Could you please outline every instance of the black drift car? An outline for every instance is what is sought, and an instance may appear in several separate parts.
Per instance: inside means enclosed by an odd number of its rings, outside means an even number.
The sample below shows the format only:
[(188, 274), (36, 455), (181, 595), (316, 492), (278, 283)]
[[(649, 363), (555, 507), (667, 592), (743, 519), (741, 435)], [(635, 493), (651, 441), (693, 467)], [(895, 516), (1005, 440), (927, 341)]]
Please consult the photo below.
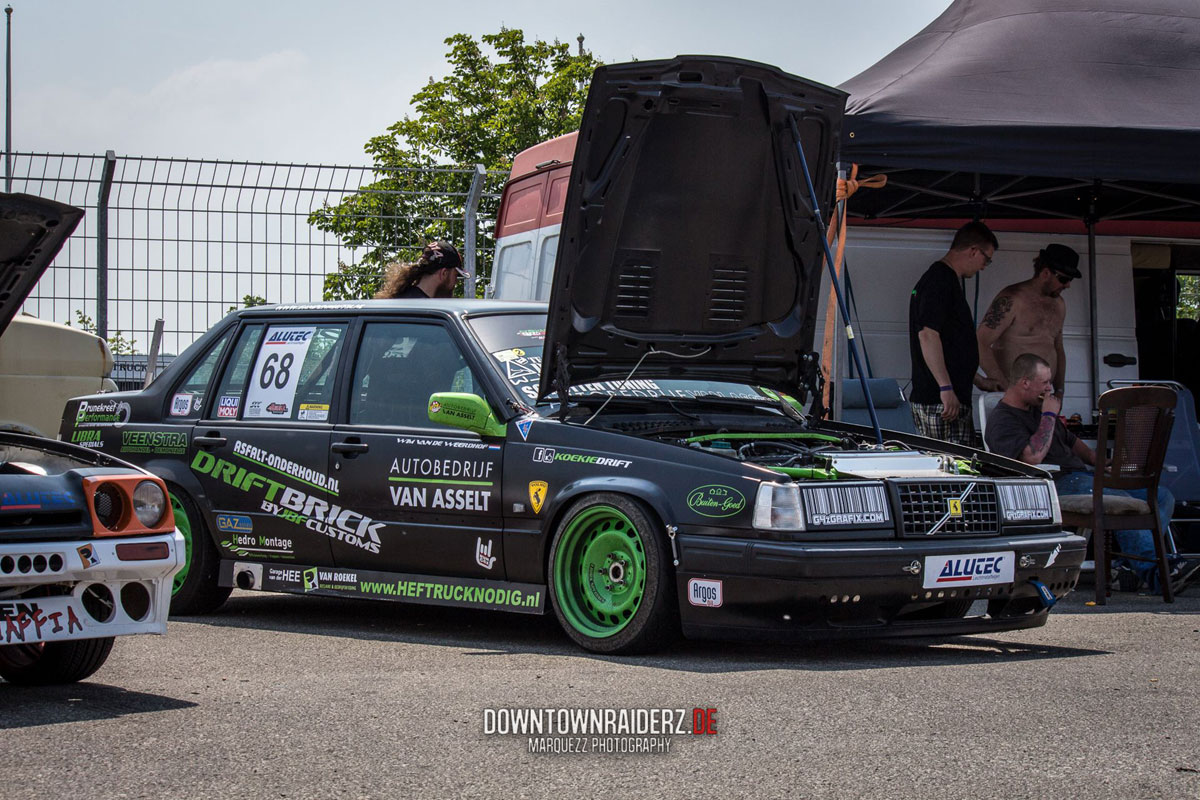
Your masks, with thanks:
[(260, 307), (235, 313), (213, 328), (142, 393), (82, 398), (67, 406), (61, 436), (69, 441), (99, 403), (116, 403), (127, 412), (96, 444), (165, 478), (192, 557), (171, 609), (182, 614), (218, 607), (233, 587), (555, 615), (576, 643), (600, 653), (650, 649), (678, 629), (690, 636), (912, 635), (994, 631), (1042, 625), (1052, 599), (1074, 588), (1083, 554), (1084, 540), (1062, 532), (1053, 485), (1037, 470), (980, 452), (895, 433), (881, 446), (865, 428), (806, 418), (798, 409), (814, 367), (810, 348), (821, 261), (794, 136), (798, 130), (822, 198), (832, 191), (832, 152), (844, 98), (838, 92), (759, 65), (729, 59), (684, 57), (601, 68), (593, 81), (573, 169), (550, 305), (488, 301), (370, 301)]

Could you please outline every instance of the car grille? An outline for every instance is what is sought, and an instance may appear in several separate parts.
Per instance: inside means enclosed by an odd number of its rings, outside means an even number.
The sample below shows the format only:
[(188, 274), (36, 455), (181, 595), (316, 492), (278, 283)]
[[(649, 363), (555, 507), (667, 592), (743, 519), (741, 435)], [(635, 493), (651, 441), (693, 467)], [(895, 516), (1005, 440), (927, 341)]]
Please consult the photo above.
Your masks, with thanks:
[[(995, 484), (983, 481), (938, 481), (934, 482), (897, 482), (902, 520), (901, 535), (907, 537), (922, 537), (932, 534), (938, 536), (958, 536), (993, 535), (999, 533), (999, 509)], [(952, 502), (961, 499), (961, 516), (950, 515)]]

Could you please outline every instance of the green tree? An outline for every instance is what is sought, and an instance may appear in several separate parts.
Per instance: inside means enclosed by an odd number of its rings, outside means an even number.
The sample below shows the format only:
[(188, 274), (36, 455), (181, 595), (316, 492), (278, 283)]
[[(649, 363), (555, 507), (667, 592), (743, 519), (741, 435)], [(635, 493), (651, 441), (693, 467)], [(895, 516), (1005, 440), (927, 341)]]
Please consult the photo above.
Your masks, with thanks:
[[(136, 340), (126, 339), (121, 330), (116, 330), (107, 339), (110, 351), (114, 355), (129, 355), (135, 352)], [(81, 310), (75, 309), (76, 321), (84, 331), (98, 335), (98, 329), (92, 317), (84, 314)], [(69, 320), (64, 323), (70, 327), (71, 323)]]
[[(388, 261), (415, 259), (424, 243), (442, 237), (461, 244), (461, 232), (454, 224), (463, 217), (474, 165), (507, 173), (516, 154), (540, 141), (578, 129), (590, 76), (599, 63), (590, 53), (572, 54), (567, 43), (527, 42), (522, 30), (502, 28), (498, 33), (482, 35), (478, 41), (464, 33), (447, 38), (449, 75), (432, 80), (411, 99), (417, 113), (407, 116), (367, 142), (364, 149), (373, 159), (376, 179), (339, 203), (313, 212), (308, 221), (318, 229), (336, 234), (346, 246), (362, 253), (356, 264), (343, 264), (324, 281), (325, 299), (369, 297), (378, 287)], [(497, 199), (485, 197), (479, 208), (481, 252), (489, 253)], [(478, 264), (481, 286), (490, 274), (490, 262)], [(492, 180), (489, 191), (496, 192), (503, 177)]]

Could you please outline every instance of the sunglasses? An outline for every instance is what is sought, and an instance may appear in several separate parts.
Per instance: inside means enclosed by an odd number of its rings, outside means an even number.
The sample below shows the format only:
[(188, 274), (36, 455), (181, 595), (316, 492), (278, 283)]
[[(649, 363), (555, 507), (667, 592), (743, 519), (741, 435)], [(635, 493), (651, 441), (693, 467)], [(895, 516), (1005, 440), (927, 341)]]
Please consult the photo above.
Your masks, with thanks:
[(1054, 271), (1054, 275), (1059, 284), (1063, 286), (1068, 286), (1072, 282), (1073, 278), (1069, 276), (1065, 276), (1062, 274)]

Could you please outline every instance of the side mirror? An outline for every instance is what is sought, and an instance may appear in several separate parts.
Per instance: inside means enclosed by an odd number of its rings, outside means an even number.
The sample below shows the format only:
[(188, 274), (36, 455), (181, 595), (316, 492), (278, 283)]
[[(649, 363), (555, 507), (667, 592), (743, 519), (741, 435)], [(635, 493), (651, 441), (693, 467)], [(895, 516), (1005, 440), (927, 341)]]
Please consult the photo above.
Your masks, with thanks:
[(430, 396), (428, 406), (428, 417), (430, 421), (467, 430), (485, 436), (504, 437), (507, 431), (507, 426), (496, 419), (491, 409), (483, 398), (475, 394), (455, 392), (438, 392)]

